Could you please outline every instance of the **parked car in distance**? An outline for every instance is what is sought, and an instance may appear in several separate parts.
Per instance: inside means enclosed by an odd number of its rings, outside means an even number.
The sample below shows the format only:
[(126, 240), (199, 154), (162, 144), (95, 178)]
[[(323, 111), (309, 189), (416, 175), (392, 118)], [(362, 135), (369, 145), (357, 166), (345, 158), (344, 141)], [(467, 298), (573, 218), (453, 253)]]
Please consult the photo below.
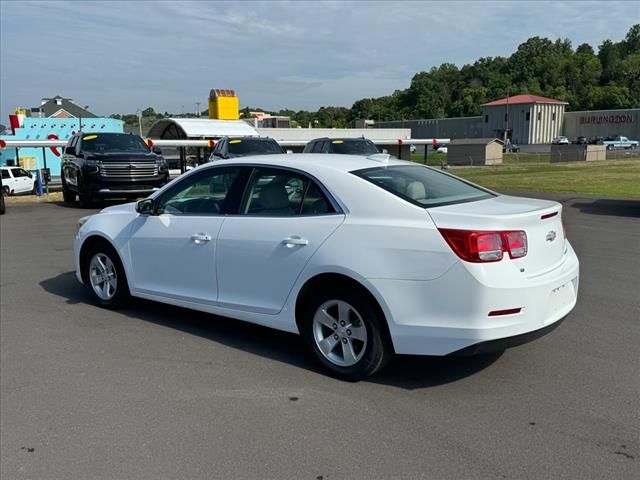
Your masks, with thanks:
[(4, 195), (12, 195), (32, 193), (36, 193), (37, 185), (36, 179), (32, 173), (20, 167), (4, 166), (0, 167), (2, 179), (2, 190)]
[(371, 140), (364, 138), (331, 138), (326, 137), (314, 139), (308, 142), (302, 153), (324, 153), (354, 155), (362, 155), (366, 156), (380, 153), (377, 147)]
[(361, 156), (325, 154), (307, 162), (308, 154), (245, 157), (208, 163), (187, 173), (142, 201), (107, 208), (81, 220), (73, 245), (77, 276), (98, 305), (108, 308), (122, 307), (134, 296), (203, 311), (301, 334), (318, 362), (333, 375), (353, 381), (379, 371), (393, 353), (424, 355), (474, 354), (514, 346), (549, 332), (572, 310), (577, 300), (579, 264), (562, 225), (562, 205), (556, 202), (500, 195), (436, 169), (379, 155)]
[(503, 145), (503, 153), (516, 153), (520, 152), (520, 148), (518, 145), (514, 144)]
[(0, 214), (5, 214), (6, 209), (5, 202), (5, 195), (3, 187), (3, 185), (1, 177), (0, 178)]
[(208, 161), (214, 161), (222, 159), (234, 158), (255, 155), (282, 154), (285, 153), (281, 146), (273, 139), (268, 137), (224, 137), (217, 141)]
[(607, 150), (624, 149), (634, 149), (638, 147), (639, 141), (631, 140), (624, 136), (616, 136), (614, 137), (610, 137), (604, 140), (603, 140), (602, 144), (605, 145)]
[(558, 136), (554, 138), (552, 143), (558, 145), (565, 144), (569, 144), (571, 143), (567, 137), (565, 136)]
[(94, 198), (137, 198), (144, 197), (166, 184), (169, 179), (169, 169), (158, 147), (150, 148), (139, 135), (120, 133), (102, 133), (80, 132), (70, 138), (64, 152), (61, 165), (61, 176), (64, 202), (74, 202), (77, 196), (83, 206), (89, 206)]
[(438, 144), (434, 146), (434, 148), (435, 152), (440, 153), (448, 153), (448, 148), (447, 144)]

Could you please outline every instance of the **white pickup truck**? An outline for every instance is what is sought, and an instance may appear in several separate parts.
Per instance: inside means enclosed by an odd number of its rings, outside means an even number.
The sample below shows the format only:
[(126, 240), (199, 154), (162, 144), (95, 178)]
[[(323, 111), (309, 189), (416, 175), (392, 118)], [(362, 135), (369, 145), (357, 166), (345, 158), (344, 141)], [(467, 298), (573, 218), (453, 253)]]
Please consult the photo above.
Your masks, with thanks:
[(639, 142), (634, 140), (630, 140), (624, 136), (618, 136), (611, 139), (605, 140), (601, 143), (606, 146), (607, 150), (622, 149), (633, 149), (638, 148)]

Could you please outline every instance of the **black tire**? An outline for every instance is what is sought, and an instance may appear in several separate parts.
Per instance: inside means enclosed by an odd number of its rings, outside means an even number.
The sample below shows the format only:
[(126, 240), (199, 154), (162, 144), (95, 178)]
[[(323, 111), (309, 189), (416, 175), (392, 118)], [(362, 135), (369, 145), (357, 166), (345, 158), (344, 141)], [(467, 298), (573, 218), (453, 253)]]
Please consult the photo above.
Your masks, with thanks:
[[(111, 309), (116, 309), (121, 308), (127, 305), (131, 302), (131, 297), (125, 272), (119, 257), (114, 248), (105, 242), (101, 242), (90, 247), (83, 257), (82, 270), (82, 278), (94, 301), (98, 305), (104, 308)], [(115, 291), (110, 298), (102, 298), (95, 290), (91, 280), (92, 260), (96, 255), (105, 256), (109, 259), (114, 268), (117, 283), (114, 289)]]
[(80, 203), (83, 208), (90, 208), (92, 205), (92, 200), (93, 200), (90, 194), (81, 186), (79, 186), (79, 190), (78, 195)]
[[(391, 357), (392, 353), (383, 325), (385, 320), (377, 307), (367, 295), (357, 290), (351, 290), (347, 288), (327, 287), (323, 291), (311, 296), (301, 310), (303, 317), (301, 323), (303, 336), (313, 355), (323, 368), (332, 376), (349, 381), (357, 381), (373, 375), (383, 367)], [(352, 314), (354, 325), (361, 322), (366, 331), (366, 342), (360, 350), (361, 356), (353, 365), (341, 366), (331, 361), (321, 351), (316, 338), (316, 325), (313, 319), (320, 308), (335, 301), (344, 302), (353, 308), (357, 314)], [(332, 355), (341, 354), (335, 350), (346, 348), (341, 345), (347, 333), (351, 335), (350, 330), (339, 332), (340, 325), (331, 334), (331, 327), (321, 326), (326, 331), (320, 335), (328, 334), (333, 337), (342, 335), (341, 339), (337, 342), (332, 350)], [(353, 342), (353, 352), (357, 348)], [(334, 312), (332, 317), (338, 320)]]
[(6, 197), (10, 195), (10, 191), (8, 186), (4, 186), (3, 188), (2, 186), (2, 195)]
[(5, 214), (6, 211), (4, 194), (0, 194), (0, 214)]
[(62, 185), (63, 201), (67, 203), (71, 203), (75, 202), (76, 198), (76, 194), (68, 188), (67, 184), (63, 181)]
[(614, 148), (614, 146), (612, 145), (607, 145), (606, 149), (610, 151), (612, 151)]

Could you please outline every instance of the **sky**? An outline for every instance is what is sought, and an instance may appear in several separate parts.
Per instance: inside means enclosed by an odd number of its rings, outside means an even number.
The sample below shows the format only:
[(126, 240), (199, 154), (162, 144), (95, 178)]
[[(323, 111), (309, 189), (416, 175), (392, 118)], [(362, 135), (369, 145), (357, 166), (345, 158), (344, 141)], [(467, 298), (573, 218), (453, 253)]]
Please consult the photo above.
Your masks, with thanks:
[(605, 39), (620, 41), (633, 23), (640, 19), (640, 2), (519, 1), (509, 2), (400, 2), (378, 1), (332, 2), (290, 1), (256, 2), (158, 1), (0, 1), (0, 123), (8, 123), (7, 115), (17, 107), (36, 107), (42, 97), (65, 96), (97, 114), (128, 113), (151, 106), (161, 112), (193, 112), (198, 101), (204, 110), (210, 88), (235, 88), (242, 105), (267, 109), (314, 109), (329, 105), (350, 107), (357, 99), (387, 95), (408, 86), (414, 73), (448, 62), (461, 66), (487, 56), (508, 56), (529, 37), (570, 38), (574, 47), (586, 41), (595, 48)]

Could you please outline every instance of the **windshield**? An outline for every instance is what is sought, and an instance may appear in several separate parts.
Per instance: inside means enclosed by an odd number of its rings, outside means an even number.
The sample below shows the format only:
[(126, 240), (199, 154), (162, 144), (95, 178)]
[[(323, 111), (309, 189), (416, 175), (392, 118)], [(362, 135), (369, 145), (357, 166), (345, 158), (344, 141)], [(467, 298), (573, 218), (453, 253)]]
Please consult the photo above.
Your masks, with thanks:
[(350, 172), (416, 205), (423, 207), (432, 207), (474, 201), (493, 197), (494, 194), (469, 184), (457, 178), (427, 167), (418, 165), (412, 166), (402, 166), (376, 167)]
[(369, 155), (379, 153), (377, 147), (370, 140), (364, 139), (346, 139), (342, 140), (331, 140), (331, 153), (361, 155)]
[(82, 150), (86, 152), (98, 153), (117, 152), (133, 152), (148, 153), (150, 150), (144, 141), (138, 135), (122, 134), (87, 134), (82, 137)]
[(254, 139), (229, 139), (228, 150), (229, 154), (236, 156), (242, 156), (258, 154), (280, 154), (284, 153), (281, 147), (274, 140)]

